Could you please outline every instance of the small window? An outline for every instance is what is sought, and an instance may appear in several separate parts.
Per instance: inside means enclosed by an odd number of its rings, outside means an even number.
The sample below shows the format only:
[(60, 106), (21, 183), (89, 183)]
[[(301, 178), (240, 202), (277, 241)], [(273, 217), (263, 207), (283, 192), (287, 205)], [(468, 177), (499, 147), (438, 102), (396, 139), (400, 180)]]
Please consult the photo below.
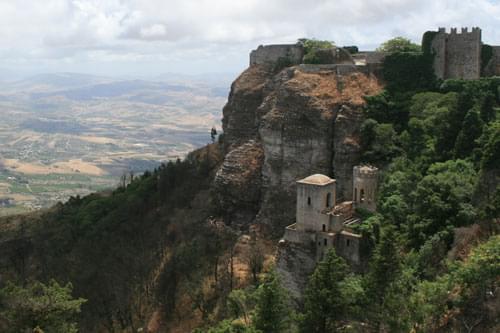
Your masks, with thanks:
[(326, 197), (326, 207), (331, 207), (332, 205), (332, 200), (331, 196), (332, 197), (331, 193), (328, 193)]
[(364, 189), (361, 189), (360, 192), (360, 202), (364, 202), (365, 200), (365, 194)]
[(357, 199), (357, 188), (355, 188), (354, 191), (354, 200), (356, 203)]
[(311, 199), (309, 196), (307, 199), (307, 203), (310, 207), (311, 203)]
[(349, 247), (350, 245), (350, 241), (348, 238), (346, 241), (346, 246)]
[(325, 232), (326, 230), (326, 226), (324, 223), (322, 226), (322, 231)]
[(321, 244), (321, 242), (318, 242), (318, 246), (322, 245)]
[(324, 246), (327, 246), (327, 239), (324, 239)]

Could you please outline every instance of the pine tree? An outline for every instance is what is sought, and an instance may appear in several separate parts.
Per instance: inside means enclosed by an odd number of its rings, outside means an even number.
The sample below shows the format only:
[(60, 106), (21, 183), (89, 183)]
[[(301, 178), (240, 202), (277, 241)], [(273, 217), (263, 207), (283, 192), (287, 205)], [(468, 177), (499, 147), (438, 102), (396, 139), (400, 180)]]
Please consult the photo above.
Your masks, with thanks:
[(288, 296), (285, 289), (282, 287), (279, 279), (275, 272), (271, 272), (266, 279), (266, 281), (257, 289), (257, 302), (255, 310), (254, 322), (255, 329), (268, 333), (286, 332), (290, 326), (290, 318), (291, 314), (289, 309)]
[(367, 293), (370, 312), (367, 313), (370, 322), (376, 326), (378, 331), (385, 315), (385, 297), (393, 282), (397, 280), (401, 271), (401, 264), (399, 258), (395, 228), (391, 225), (387, 225), (381, 237), (381, 238), (374, 251), (370, 267), (369, 272), (366, 278), (365, 289)]
[(341, 290), (341, 282), (345, 279), (348, 274), (348, 267), (344, 260), (336, 255), (335, 251), (332, 249), (327, 254), (324, 260), (319, 263), (316, 268), (309, 281), (305, 294), (305, 300), (304, 313), (300, 320), (300, 332), (318, 332), (318, 333), (335, 331), (336, 322), (342, 318), (347, 307), (347, 300), (344, 299)]
[[(76, 318), (81, 306), (87, 300), (80, 298), (76, 299), (71, 296), (73, 288), (71, 284), (63, 285), (58, 284), (55, 280), (51, 280), (47, 285), (37, 281), (30, 284), (26, 287), (20, 287), (9, 282), (0, 292), (0, 330), (3, 332), (10, 332), (14, 333), (31, 331), (36, 332), (70, 333), (74, 333), (78, 332)], [(5, 322), (6, 326), (2, 327)]]

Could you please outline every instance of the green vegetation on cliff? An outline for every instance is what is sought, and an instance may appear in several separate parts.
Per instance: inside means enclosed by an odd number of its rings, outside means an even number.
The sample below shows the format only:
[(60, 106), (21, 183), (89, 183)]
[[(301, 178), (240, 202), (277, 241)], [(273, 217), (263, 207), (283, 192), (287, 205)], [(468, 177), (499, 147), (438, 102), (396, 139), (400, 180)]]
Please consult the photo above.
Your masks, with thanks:
[(324, 50), (328, 50), (333, 48), (335, 46), (334, 42), (323, 40), (312, 39), (302, 38), (297, 41), (304, 47), (304, 53), (303, 62), (307, 64), (319, 64), (324, 63), (324, 56), (321, 52)]

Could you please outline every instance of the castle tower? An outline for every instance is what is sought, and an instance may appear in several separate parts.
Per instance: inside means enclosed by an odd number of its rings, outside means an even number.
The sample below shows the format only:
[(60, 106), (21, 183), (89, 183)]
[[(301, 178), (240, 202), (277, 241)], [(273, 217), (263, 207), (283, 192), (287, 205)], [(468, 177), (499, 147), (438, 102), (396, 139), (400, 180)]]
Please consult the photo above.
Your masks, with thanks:
[(298, 181), (297, 182), (297, 194), (296, 225), (298, 231), (324, 231), (328, 230), (330, 217), (325, 213), (334, 207), (336, 202), (336, 181), (327, 176), (319, 174), (315, 174)]
[(455, 78), (458, 79), (478, 79), (481, 74), (481, 29), (474, 27), (471, 32), (466, 28), (462, 28), (460, 32), (457, 32), (457, 28), (451, 28), (450, 33), (446, 33), (445, 28), (440, 28), (434, 37), (431, 44), (431, 48), (434, 55), (434, 71), (437, 77), (441, 79)]
[(378, 170), (376, 167), (368, 166), (355, 166), (353, 169), (353, 201), (356, 207), (363, 208), (373, 212), (376, 208), (375, 196), (377, 187), (377, 182)]

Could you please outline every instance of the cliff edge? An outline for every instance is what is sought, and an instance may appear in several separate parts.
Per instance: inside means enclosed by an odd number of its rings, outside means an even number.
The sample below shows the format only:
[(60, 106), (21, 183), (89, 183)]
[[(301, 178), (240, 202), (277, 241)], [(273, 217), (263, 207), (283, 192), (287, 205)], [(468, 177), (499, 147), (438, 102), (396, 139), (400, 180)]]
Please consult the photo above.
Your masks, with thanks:
[[(224, 144), (227, 153), (223, 164), (216, 177), (216, 184), (223, 184), (241, 191), (218, 191), (219, 199), (232, 214), (226, 215), (226, 223), (236, 222), (243, 211), (247, 219), (272, 226), (278, 236), (284, 226), (292, 223), (295, 215), (295, 180), (318, 172), (337, 179), (339, 198), (351, 198), (352, 167), (359, 162), (360, 141), (359, 132), (363, 117), (362, 109), (365, 104), (364, 96), (375, 95), (381, 91), (383, 85), (376, 76), (359, 72), (355, 66), (331, 65), (325, 66), (299, 65), (277, 70), (270, 64), (257, 64), (251, 66), (240, 75), (232, 85), (228, 101), (223, 111)], [(246, 183), (256, 184), (258, 178), (260, 194), (248, 194), (256, 189), (252, 186), (240, 186)], [(233, 168), (232, 174), (227, 173), (228, 166), (237, 164), (250, 167)], [(255, 145), (262, 149), (262, 155), (255, 159)], [(253, 197), (253, 205), (248, 204), (248, 196)], [(236, 162), (234, 155), (241, 159), (241, 163)]]

